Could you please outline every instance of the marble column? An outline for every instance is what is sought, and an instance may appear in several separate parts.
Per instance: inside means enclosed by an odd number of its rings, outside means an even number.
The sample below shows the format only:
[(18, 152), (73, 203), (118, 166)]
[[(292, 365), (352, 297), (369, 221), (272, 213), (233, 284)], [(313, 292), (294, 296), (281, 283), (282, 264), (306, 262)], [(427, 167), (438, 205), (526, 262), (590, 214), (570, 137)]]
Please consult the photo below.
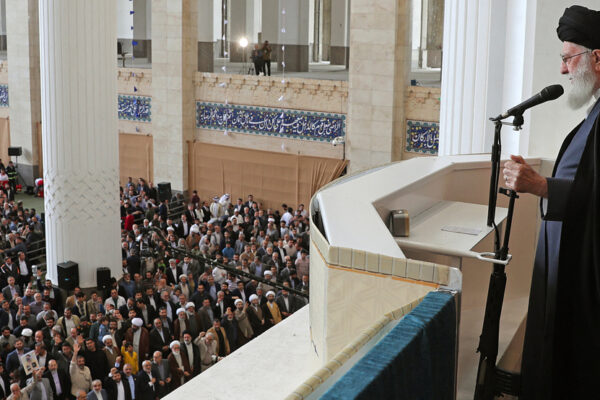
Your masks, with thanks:
[[(513, 1), (509, 3), (490, 0), (446, 0), (445, 9), (441, 98), (439, 155), (465, 154), (490, 152), (495, 128), (489, 119), (532, 95), (532, 71), (530, 66), (533, 62), (532, 49), (539, 38), (534, 38), (531, 20), (535, 18), (536, 6), (530, 1)], [(523, 139), (529, 130), (528, 117), (522, 133), (517, 135), (510, 129), (502, 129), (502, 154), (519, 153), (526, 148), (522, 147)], [(546, 64), (539, 72), (550, 70)]]
[[(117, 38), (121, 44), (123, 51), (129, 54), (133, 53), (132, 41), (134, 32), (132, 28), (134, 25), (134, 14), (131, 13), (134, 11), (134, 2), (131, 0), (116, 0), (116, 26)], [(131, 59), (129, 59), (128, 64), (131, 63)], [(123, 65), (120, 62), (119, 65)]]
[(214, 7), (216, 7), (219, 12), (219, 19), (220, 17), (220, 0), (217, 5), (214, 0), (199, 0), (198, 11), (198, 35), (197, 37), (198, 45), (197, 49), (198, 53), (198, 71), (205, 72), (214, 72), (215, 41), (214, 27), (219, 24), (219, 20), (215, 18), (215, 12)]
[(440, 68), (442, 63), (443, 30), (444, 26), (444, 0), (422, 0), (427, 3), (427, 32), (425, 44), (426, 45), (424, 57), (428, 68)]
[(401, 159), (406, 127), (405, 118), (404, 101), (409, 79), (411, 56), (411, 3), (404, 0), (380, 0), (375, 3), (369, 0), (351, 0), (349, 85), (348, 100), (348, 122), (346, 146), (347, 157), (350, 161), (349, 170), (353, 172), (378, 166)]
[(7, 43), (6, 20), (6, 0), (0, 0), (0, 51), (5, 51), (7, 47)]
[(330, 52), (332, 33), (332, 0), (322, 0), (321, 29), (322, 34), (321, 41), (321, 61), (330, 61)]
[[(229, 10), (230, 16), (228, 23), (230, 38), (230, 53), (229, 57), (231, 62), (250, 62), (250, 52), (253, 47), (258, 41), (258, 32), (260, 32), (261, 10), (262, 2), (259, 0), (230, 0)], [(248, 45), (245, 49), (240, 46), (239, 42), (243, 38), (247, 38)]]
[(331, 35), (330, 56), (329, 60), (332, 65), (342, 65), (349, 66), (349, 30), (349, 0), (331, 0)]
[(172, 191), (185, 192), (188, 188), (188, 142), (193, 140), (195, 131), (195, 86), (193, 82), (198, 65), (197, 46), (197, 0), (168, 1), (164, 0), (152, 0), (152, 61), (152, 89), (153, 93), (152, 114), (152, 125), (154, 145), (154, 182), (171, 182)]
[(133, 56), (136, 58), (145, 58), (151, 63), (151, 0), (133, 0), (133, 38), (137, 43), (137, 45), (133, 47)]
[[(285, 61), (285, 70), (291, 72), (307, 72), (309, 64), (309, 48), (308, 44), (309, 36), (309, 0), (263, 0), (262, 9), (262, 24), (263, 40), (268, 40), (272, 46), (272, 61), (276, 61), (278, 70), (282, 70), (282, 61)], [(284, 52), (281, 46), (285, 46)]]
[(96, 287), (96, 271), (98, 267), (110, 267), (113, 276), (121, 275), (118, 142), (117, 129), (116, 66), (116, 9), (114, 1), (87, 1), (71, 0), (53, 1), (39, 0), (40, 59), (45, 197), (47, 276), (57, 284), (57, 264), (66, 261), (79, 263), (79, 284), (85, 288)]
[[(23, 153), (18, 159), (18, 171), (25, 184), (32, 185), (34, 180), (39, 177), (40, 169), (38, 138), (38, 125), (41, 121), (40, 98), (40, 73), (38, 19), (38, 0), (8, 0), (6, 10), (6, 22), (7, 32), (10, 39), (7, 43), (7, 57), (10, 62), (8, 70), (8, 76), (10, 131), (10, 146), (22, 147)], [(3, 160), (5, 164), (9, 161)]]

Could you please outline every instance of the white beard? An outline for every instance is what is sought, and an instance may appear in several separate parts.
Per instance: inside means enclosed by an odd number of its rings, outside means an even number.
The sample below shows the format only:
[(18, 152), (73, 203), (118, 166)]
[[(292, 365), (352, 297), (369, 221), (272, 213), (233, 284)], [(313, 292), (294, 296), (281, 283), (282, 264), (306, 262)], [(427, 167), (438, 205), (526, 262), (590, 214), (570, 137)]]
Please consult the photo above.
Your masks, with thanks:
[(578, 109), (588, 104), (592, 98), (595, 90), (596, 77), (589, 62), (586, 63), (582, 61), (571, 75), (572, 82), (572, 86), (568, 96), (568, 104), (571, 109)]

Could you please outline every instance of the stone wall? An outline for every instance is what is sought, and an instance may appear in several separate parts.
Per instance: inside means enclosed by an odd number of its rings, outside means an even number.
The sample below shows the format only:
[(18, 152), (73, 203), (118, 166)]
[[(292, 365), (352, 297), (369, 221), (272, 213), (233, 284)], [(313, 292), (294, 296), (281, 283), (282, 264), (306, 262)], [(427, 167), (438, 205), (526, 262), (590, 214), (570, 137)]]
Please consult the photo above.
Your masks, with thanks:
[[(148, 69), (128, 68), (118, 68), (117, 87), (118, 95), (148, 97), (152, 98), (152, 71)], [(119, 118), (118, 127), (119, 133), (125, 133), (147, 135), (152, 135), (152, 125), (151, 121), (131, 120)]]
[[(198, 73), (195, 80), (197, 100), (205, 102), (291, 110), (341, 114), (347, 114), (347, 102), (348, 86), (346, 81), (315, 80), (307, 79), (273, 77), (204, 73)], [(229, 132), (225, 136), (223, 131), (203, 129), (196, 129), (195, 141), (261, 150), (340, 159), (344, 156), (343, 144), (335, 146), (328, 142), (320, 142)]]
[[(281, 77), (264, 77), (198, 72), (195, 77), (195, 97), (197, 101), (270, 108), (324, 113), (347, 114), (348, 81), (339, 81), (287, 78), (283, 84)], [(293, 139), (231, 132), (226, 135), (218, 131), (198, 128), (195, 132), (194, 141), (271, 151), (341, 159), (344, 155), (344, 144), (334, 146), (327, 142), (323, 143)], [(407, 96), (405, 100), (406, 118), (410, 120), (439, 123), (440, 89), (416, 86), (407, 87)], [(152, 99), (152, 71), (147, 69), (131, 68), (118, 68), (117, 95)], [(146, 135), (152, 136), (151, 105), (150, 106), (150, 121), (119, 118), (118, 125), (119, 133)], [(0, 85), (6, 85), (8, 81), (8, 61), (0, 61)], [(405, 135), (403, 146), (402, 160), (427, 155), (406, 150), (407, 140)], [(0, 118), (8, 117), (9, 107), (0, 107)]]
[[(5, 60), (1, 61), (0, 62), (0, 85), (8, 85), (8, 62)], [(9, 108), (4, 106), (0, 106), (0, 118), (8, 118), (9, 116)]]
[[(413, 86), (409, 86), (406, 91), (407, 95), (405, 99), (405, 108), (407, 124), (405, 128), (405, 133), (403, 142), (402, 159), (407, 159), (424, 156), (433, 156), (437, 155), (439, 140), (440, 99), (441, 93), (440, 88)], [(408, 131), (412, 123), (418, 124), (422, 127), (429, 127), (428, 132), (422, 132), (427, 129), (421, 129), (422, 135), (434, 142), (432, 146), (423, 145), (430, 153), (419, 152), (407, 149), (415, 146), (407, 146), (410, 139)], [(423, 140), (414, 139), (419, 142), (423, 142)]]

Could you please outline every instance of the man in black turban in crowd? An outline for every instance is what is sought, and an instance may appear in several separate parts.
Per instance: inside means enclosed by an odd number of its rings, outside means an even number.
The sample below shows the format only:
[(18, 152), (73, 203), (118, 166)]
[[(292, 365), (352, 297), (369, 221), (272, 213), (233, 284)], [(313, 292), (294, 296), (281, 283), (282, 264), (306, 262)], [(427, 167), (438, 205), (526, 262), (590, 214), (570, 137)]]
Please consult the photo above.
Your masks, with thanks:
[(593, 103), (587, 110), (587, 117), (566, 138), (558, 154), (552, 177), (541, 177), (520, 156), (514, 156), (505, 164), (503, 172), (507, 187), (540, 196), (543, 220), (541, 226), (533, 273), (522, 362), (522, 392), (519, 399), (599, 398), (596, 381), (600, 376), (600, 124), (600, 101), (600, 12), (577, 6), (566, 8), (557, 28), (558, 37), (563, 42), (560, 73), (569, 76), (570, 84), (568, 103), (571, 109), (577, 109)]

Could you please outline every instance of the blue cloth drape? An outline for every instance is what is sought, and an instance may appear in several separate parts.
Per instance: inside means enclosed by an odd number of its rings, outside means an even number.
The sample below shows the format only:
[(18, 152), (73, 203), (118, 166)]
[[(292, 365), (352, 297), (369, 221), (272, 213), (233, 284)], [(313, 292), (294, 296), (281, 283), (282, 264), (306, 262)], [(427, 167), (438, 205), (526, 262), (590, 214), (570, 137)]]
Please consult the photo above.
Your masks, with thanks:
[(453, 295), (443, 292), (430, 292), (417, 307), (408, 314), (360, 360), (320, 398), (325, 399), (437, 399), (454, 399), (455, 390), (456, 347), (457, 331), (456, 304)]

